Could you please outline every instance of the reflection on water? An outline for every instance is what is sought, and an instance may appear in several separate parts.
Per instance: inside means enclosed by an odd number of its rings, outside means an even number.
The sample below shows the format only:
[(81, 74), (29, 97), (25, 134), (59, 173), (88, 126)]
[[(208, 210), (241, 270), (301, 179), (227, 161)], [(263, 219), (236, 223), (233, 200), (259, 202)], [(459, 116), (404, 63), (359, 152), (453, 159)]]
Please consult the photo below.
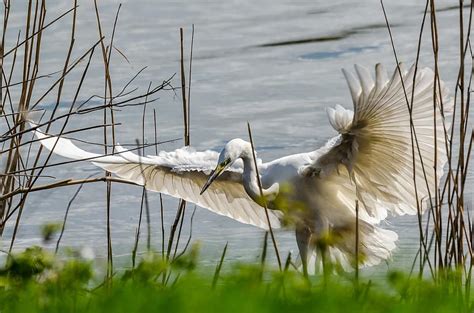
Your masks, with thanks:
[[(227, 140), (236, 137), (247, 138), (246, 121), (251, 123), (255, 142), (261, 158), (267, 161), (284, 155), (316, 149), (335, 133), (327, 121), (325, 107), (341, 104), (349, 109), (352, 105), (340, 68), (351, 68), (355, 62), (370, 67), (380, 62), (391, 72), (395, 63), (379, 2), (370, 1), (289, 1), (285, 0), (239, 1), (172, 1), (132, 0), (123, 2), (114, 44), (126, 57), (114, 52), (111, 65), (114, 91), (118, 92), (142, 67), (148, 67), (130, 86), (144, 93), (150, 81), (159, 83), (179, 71), (179, 27), (185, 27), (186, 43), (189, 47), (190, 26), (194, 24), (196, 29), (192, 77), (191, 118), (191, 143), (198, 149), (220, 149)], [(229, 243), (228, 258), (232, 260), (258, 260), (263, 234), (260, 230), (198, 208), (194, 220), (192, 239), (201, 241), (203, 258), (208, 264), (215, 264), (225, 243)], [(106, 254), (105, 205), (105, 185), (85, 185), (72, 206), (63, 240), (64, 245), (93, 247), (100, 258)], [(133, 186), (112, 185), (112, 232), (115, 254), (120, 265), (129, 264), (140, 209), (141, 189)], [(17, 248), (39, 243), (39, 226), (48, 221), (61, 221), (68, 202), (77, 190), (76, 186), (33, 194), (28, 200), (18, 235)], [(412, 63), (415, 57), (424, 4), (409, 0), (402, 0), (386, 4), (400, 61)], [(439, 9), (446, 8), (437, 18), (441, 46), (439, 63), (442, 76), (453, 91), (457, 72), (458, 53), (457, 12), (449, 9), (450, 1), (438, 1)], [(158, 139), (162, 141), (182, 137), (181, 101), (175, 92), (161, 92), (158, 100), (147, 107), (146, 142), (154, 141), (152, 114), (156, 110), (159, 128)], [(54, 25), (44, 33), (44, 52), (39, 74), (48, 74), (62, 69), (70, 35), (70, 20), (64, 19), (61, 25)], [(392, 262), (378, 268), (410, 266), (418, 245), (417, 220), (413, 215), (389, 219), (384, 225), (400, 234), (399, 247)], [(79, 1), (75, 59), (98, 40), (92, 1)], [(116, 112), (118, 142), (131, 143), (142, 136), (142, 109), (123, 108)], [(94, 94), (103, 94), (103, 66), (99, 52), (94, 57), (80, 95), (82, 102)], [(81, 178), (101, 171), (87, 163), (75, 163), (44, 172), (57, 178)], [(7, 50), (13, 45), (18, 32), (24, 23), (24, 5), (19, 1), (12, 4)], [(150, 193), (153, 246), (158, 250), (161, 245), (161, 232), (158, 194)], [(118, 4), (115, 0), (99, 1), (104, 31), (110, 32)], [(92, 126), (102, 123), (101, 113), (72, 117), (68, 129)], [(292, 231), (280, 231), (277, 239), (283, 254), (297, 250)], [(63, 101), (66, 105), (73, 97), (81, 71), (73, 71), (65, 82)], [(48, 21), (71, 7), (70, 1), (48, 1)], [(433, 65), (430, 37), (427, 31), (424, 36), (420, 62), (424, 65)], [(177, 205), (176, 200), (165, 197), (165, 225), (169, 230)], [(59, 77), (53, 74), (38, 81), (36, 99)], [(102, 131), (92, 130), (84, 133), (86, 141), (101, 142)], [(179, 141), (161, 145), (160, 149), (171, 150), (183, 144)], [(52, 94), (41, 102), (45, 108), (56, 100)], [(103, 148), (79, 143), (80, 147), (99, 152)], [(190, 226), (188, 221), (183, 230), (183, 237), (188, 238)], [(10, 238), (13, 226), (9, 224), (4, 237)], [(466, 196), (472, 207), (472, 193)], [(194, 208), (189, 206), (187, 217)], [(41, 183), (51, 182), (46, 177)], [(176, 78), (173, 85), (180, 86)]]
[(306, 55), (300, 56), (304, 59), (328, 59), (337, 58), (347, 54), (355, 54), (362, 53), (373, 50), (377, 49), (379, 47), (373, 46), (366, 46), (362, 47), (352, 47), (345, 49), (333, 51), (322, 51), (305, 54)]

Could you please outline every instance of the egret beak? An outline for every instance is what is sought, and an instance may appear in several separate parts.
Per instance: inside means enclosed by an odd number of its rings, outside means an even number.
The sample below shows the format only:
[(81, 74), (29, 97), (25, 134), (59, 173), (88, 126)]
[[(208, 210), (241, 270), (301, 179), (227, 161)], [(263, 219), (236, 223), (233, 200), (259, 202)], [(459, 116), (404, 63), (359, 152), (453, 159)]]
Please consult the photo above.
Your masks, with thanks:
[(202, 195), (217, 177), (219, 177), (224, 171), (226, 167), (227, 166), (221, 165), (223, 164), (218, 164), (216, 168), (211, 172), (209, 177), (207, 181), (204, 185), (201, 190), (200, 195)]

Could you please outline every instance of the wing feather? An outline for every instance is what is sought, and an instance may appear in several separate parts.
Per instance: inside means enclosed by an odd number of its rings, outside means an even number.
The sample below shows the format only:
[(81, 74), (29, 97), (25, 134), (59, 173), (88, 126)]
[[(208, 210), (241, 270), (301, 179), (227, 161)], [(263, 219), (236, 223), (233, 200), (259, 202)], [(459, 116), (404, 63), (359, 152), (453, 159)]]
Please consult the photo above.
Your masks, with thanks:
[[(77, 147), (68, 139), (46, 135), (37, 129), (35, 133), (44, 147), (63, 157), (79, 160), (90, 160), (93, 164), (114, 174), (123, 179), (145, 186), (146, 189), (159, 192), (194, 203), (215, 213), (229, 217), (243, 223), (250, 224), (268, 230), (268, 223), (262, 208), (249, 197), (242, 186), (242, 167), (238, 165), (231, 168), (221, 175), (208, 189), (204, 194), (200, 196), (200, 190), (206, 181), (209, 173), (217, 163), (218, 154), (213, 151), (197, 152), (186, 147), (172, 152), (161, 152), (156, 156), (141, 157), (127, 150), (120, 146), (116, 146), (117, 154), (105, 156), (87, 152)], [(273, 228), (281, 227), (280, 223), (281, 213), (277, 211), (269, 211), (270, 221)]]
[[(376, 223), (385, 218), (388, 212), (395, 214), (417, 214), (417, 201), (426, 200), (435, 193), (435, 189), (443, 173), (443, 168), (447, 160), (444, 129), (449, 127), (440, 111), (442, 101), (446, 115), (452, 110), (452, 103), (448, 97), (448, 91), (442, 81), (435, 99), (433, 90), (434, 74), (429, 68), (415, 70), (414, 66), (407, 70), (401, 63), (401, 77), (397, 68), (389, 80), (382, 66), (378, 64), (375, 70), (375, 81), (371, 76), (368, 70), (360, 66), (355, 66), (357, 79), (349, 72), (343, 71), (349, 86), (354, 106), (353, 119), (349, 121), (344, 108), (328, 109), (328, 116), (331, 124), (340, 134), (337, 138), (332, 140), (324, 147), (311, 164), (300, 172), (306, 175), (319, 175), (343, 204), (342, 210), (354, 212), (356, 199), (360, 202), (364, 210), (361, 217), (369, 222)], [(406, 100), (412, 102), (413, 95), (412, 119), (416, 135), (414, 154), (412, 148), (410, 117)]]

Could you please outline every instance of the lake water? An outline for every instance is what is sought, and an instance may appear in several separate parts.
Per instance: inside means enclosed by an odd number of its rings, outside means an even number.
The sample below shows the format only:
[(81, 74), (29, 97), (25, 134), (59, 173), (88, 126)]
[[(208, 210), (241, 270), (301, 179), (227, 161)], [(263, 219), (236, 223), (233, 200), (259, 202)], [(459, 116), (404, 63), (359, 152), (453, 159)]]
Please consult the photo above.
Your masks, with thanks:
[[(191, 143), (198, 149), (220, 149), (227, 140), (236, 137), (247, 138), (246, 121), (250, 122), (260, 158), (268, 160), (289, 154), (316, 149), (335, 133), (327, 121), (325, 108), (337, 104), (350, 108), (352, 103), (340, 68), (350, 68), (356, 63), (371, 67), (381, 61), (392, 72), (395, 62), (379, 1), (268, 1), (169, 1), (133, 0), (122, 3), (114, 45), (127, 59), (114, 50), (111, 65), (114, 91), (118, 92), (136, 72), (147, 65), (146, 70), (134, 81), (130, 89), (137, 87), (144, 93), (150, 81), (157, 84), (179, 72), (179, 27), (184, 27), (186, 48), (188, 56), (192, 23), (195, 27), (191, 101)], [(201, 242), (203, 263), (216, 264), (224, 244), (229, 243), (228, 259), (253, 261), (259, 259), (264, 232), (198, 208), (194, 217), (192, 239)], [(105, 184), (91, 184), (85, 186), (72, 205), (62, 245), (76, 247), (91, 246), (101, 261), (106, 254)], [(142, 188), (113, 184), (112, 237), (116, 263), (128, 267), (138, 221)], [(34, 244), (40, 244), (40, 226), (46, 222), (60, 221), (67, 205), (78, 187), (70, 187), (35, 193), (30, 196), (22, 220), (15, 248), (19, 249)], [(399, 59), (409, 64), (415, 61), (418, 36), (424, 9), (422, 1), (402, 1), (385, 3)], [(437, 1), (440, 44), (440, 68), (443, 78), (453, 90), (458, 68), (458, 10), (450, 8), (452, 1)], [(152, 112), (157, 111), (159, 140), (163, 141), (182, 137), (182, 107), (179, 92), (161, 92), (157, 101), (149, 105), (147, 111), (147, 142), (153, 142)], [(383, 225), (398, 232), (400, 236), (399, 246), (389, 264), (380, 265), (378, 269), (410, 267), (418, 245), (417, 219), (413, 215), (388, 219)], [(70, 16), (45, 31), (40, 74), (46, 74), (61, 70), (69, 43)], [(99, 39), (92, 1), (79, 1), (77, 28), (74, 57), (78, 57)], [(134, 143), (136, 138), (141, 138), (142, 108), (125, 108), (116, 114), (118, 123), (117, 138), (120, 143)], [(94, 94), (103, 94), (103, 69), (100, 50), (96, 52), (79, 98), (83, 100)], [(70, 177), (79, 178), (101, 173), (93, 165), (83, 162), (51, 169), (43, 173), (60, 178)], [(26, 5), (16, 0), (12, 7), (6, 51), (13, 46), (18, 30), (23, 28)], [(159, 203), (158, 194), (150, 193), (153, 247), (158, 250), (161, 245)], [(119, 1), (101, 0), (99, 6), (104, 30), (108, 41)], [(101, 124), (102, 113), (73, 117), (67, 129)], [(292, 231), (278, 231), (277, 238), (282, 254), (297, 250)], [(63, 94), (64, 110), (72, 99), (81, 71), (74, 71), (66, 82)], [(72, 7), (72, 1), (48, 1), (48, 21)], [(421, 65), (433, 65), (430, 35), (426, 30), (421, 53)], [(177, 207), (177, 201), (164, 196), (165, 222), (168, 231)], [(36, 98), (57, 79), (57, 75), (37, 82)], [(100, 130), (83, 133), (89, 141), (102, 142)], [(41, 107), (50, 112), (55, 99), (53, 94), (42, 101)], [(188, 206), (183, 241), (187, 239), (192, 206)], [(170, 150), (182, 146), (182, 139), (173, 143), (163, 144), (159, 149)], [(4, 244), (7, 248), (12, 229), (11, 222), (4, 233)], [(80, 145), (94, 151), (103, 151), (97, 147)], [(177, 87), (181, 85), (177, 75), (172, 84)], [(466, 196), (472, 207), (472, 192)], [(64, 160), (54, 157), (53, 162)]]

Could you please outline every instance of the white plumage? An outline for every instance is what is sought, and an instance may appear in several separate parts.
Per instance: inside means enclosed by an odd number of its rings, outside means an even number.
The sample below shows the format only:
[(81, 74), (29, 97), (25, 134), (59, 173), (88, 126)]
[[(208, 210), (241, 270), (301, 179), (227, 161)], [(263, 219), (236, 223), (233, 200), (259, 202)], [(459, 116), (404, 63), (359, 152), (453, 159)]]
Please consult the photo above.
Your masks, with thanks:
[[(356, 203), (359, 202), (359, 261), (364, 265), (374, 265), (389, 257), (397, 239), (396, 233), (381, 228), (376, 225), (390, 214), (416, 214), (418, 205), (422, 211), (429, 197), (433, 196), (446, 162), (443, 116), (440, 112), (443, 104), (445, 114), (451, 111), (452, 103), (448, 101), (448, 92), (442, 81), (434, 99), (433, 89), (434, 75), (430, 68), (418, 69), (415, 81), (415, 66), (407, 70), (401, 64), (389, 80), (382, 66), (378, 63), (374, 81), (368, 70), (360, 66), (355, 67), (357, 77), (344, 71), (352, 96), (354, 112), (339, 106), (327, 110), (329, 122), (339, 134), (318, 150), (284, 157), (267, 163), (258, 162), (258, 169), (273, 229), (287, 224), (296, 228), (296, 236), (305, 272), (308, 258), (315, 252), (325, 252), (329, 259), (346, 267), (354, 266), (355, 241)], [(197, 152), (187, 147), (171, 152), (160, 152), (158, 156), (141, 157), (118, 146), (116, 155), (104, 156), (87, 152), (75, 146), (70, 140), (46, 135), (37, 130), (36, 134), (45, 147), (64, 157), (75, 159), (89, 159), (96, 165), (122, 178), (144, 186), (148, 189), (190, 201), (219, 214), (266, 229), (268, 228), (259, 188), (250, 144), (240, 139), (230, 140), (220, 154), (212, 151)], [(407, 100), (412, 109), (413, 134), (411, 130)], [(416, 143), (412, 150), (412, 140)]]
[[(201, 188), (207, 180), (207, 176), (216, 165), (219, 153), (213, 151), (197, 152), (188, 147), (181, 148), (171, 152), (161, 152), (156, 156), (141, 157), (124, 149), (120, 145), (116, 146), (117, 155), (104, 156), (84, 151), (73, 144), (70, 140), (46, 135), (37, 130), (36, 135), (44, 146), (50, 150), (54, 149), (55, 153), (64, 157), (78, 160), (83, 159), (88, 159), (94, 164), (122, 178), (144, 186), (149, 190), (156, 191), (188, 201), (221, 215), (227, 216), (240, 222), (253, 225), (268, 230), (268, 224), (264, 213), (261, 209), (246, 193), (242, 185), (242, 177), (243, 167), (241, 162), (233, 165), (210, 187), (207, 193), (200, 195)], [(271, 227), (280, 228), (280, 212), (270, 212)]]

